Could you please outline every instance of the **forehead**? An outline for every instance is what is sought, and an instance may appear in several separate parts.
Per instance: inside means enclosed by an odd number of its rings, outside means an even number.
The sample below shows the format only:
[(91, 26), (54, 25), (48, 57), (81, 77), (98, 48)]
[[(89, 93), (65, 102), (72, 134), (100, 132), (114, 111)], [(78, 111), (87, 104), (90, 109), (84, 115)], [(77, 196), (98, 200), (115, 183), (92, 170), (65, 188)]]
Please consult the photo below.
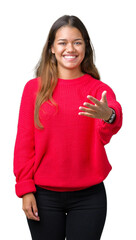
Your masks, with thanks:
[(60, 28), (59, 28), (56, 33), (55, 40), (64, 39), (66, 39), (71, 40), (76, 39), (78, 38), (83, 39), (81, 32), (77, 29), (78, 28), (68, 26), (64, 26)]

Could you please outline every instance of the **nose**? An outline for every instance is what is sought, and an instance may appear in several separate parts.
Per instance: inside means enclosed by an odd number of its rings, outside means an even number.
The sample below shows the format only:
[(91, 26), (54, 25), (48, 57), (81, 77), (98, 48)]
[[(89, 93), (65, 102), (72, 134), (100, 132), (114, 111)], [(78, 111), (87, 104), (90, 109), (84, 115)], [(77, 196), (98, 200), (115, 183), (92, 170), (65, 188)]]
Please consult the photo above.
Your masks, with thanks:
[(75, 52), (75, 49), (72, 43), (69, 43), (67, 46), (67, 52)]

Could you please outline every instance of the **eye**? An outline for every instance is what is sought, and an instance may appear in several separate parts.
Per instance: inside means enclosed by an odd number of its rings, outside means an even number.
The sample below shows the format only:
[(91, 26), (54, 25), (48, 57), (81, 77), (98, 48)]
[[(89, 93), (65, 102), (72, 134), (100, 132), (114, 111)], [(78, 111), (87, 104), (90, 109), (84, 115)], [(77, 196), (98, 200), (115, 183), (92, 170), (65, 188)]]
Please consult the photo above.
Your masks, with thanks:
[(83, 43), (79, 42), (75, 42), (74, 44), (77, 45), (81, 45)]
[(64, 42), (59, 42), (59, 45), (66, 45), (66, 43)]

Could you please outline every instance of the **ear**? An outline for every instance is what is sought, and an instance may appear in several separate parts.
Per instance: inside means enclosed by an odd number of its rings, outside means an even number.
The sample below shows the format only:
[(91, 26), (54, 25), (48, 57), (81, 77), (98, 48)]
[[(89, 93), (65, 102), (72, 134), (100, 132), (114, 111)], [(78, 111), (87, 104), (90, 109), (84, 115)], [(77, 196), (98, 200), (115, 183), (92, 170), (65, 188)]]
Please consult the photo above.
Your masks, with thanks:
[(52, 44), (51, 48), (51, 52), (54, 54), (55, 54), (54, 47)]

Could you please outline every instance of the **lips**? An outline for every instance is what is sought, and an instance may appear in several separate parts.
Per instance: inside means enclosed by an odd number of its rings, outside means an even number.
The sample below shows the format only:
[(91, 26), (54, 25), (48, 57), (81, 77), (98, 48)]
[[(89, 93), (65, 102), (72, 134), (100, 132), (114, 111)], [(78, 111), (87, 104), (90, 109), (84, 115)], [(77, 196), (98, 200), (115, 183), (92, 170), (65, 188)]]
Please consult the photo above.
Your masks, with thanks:
[(77, 55), (64, 55), (62, 56), (66, 59), (70, 59), (68, 60), (72, 59), (70, 60), (75, 59), (77, 58)]

